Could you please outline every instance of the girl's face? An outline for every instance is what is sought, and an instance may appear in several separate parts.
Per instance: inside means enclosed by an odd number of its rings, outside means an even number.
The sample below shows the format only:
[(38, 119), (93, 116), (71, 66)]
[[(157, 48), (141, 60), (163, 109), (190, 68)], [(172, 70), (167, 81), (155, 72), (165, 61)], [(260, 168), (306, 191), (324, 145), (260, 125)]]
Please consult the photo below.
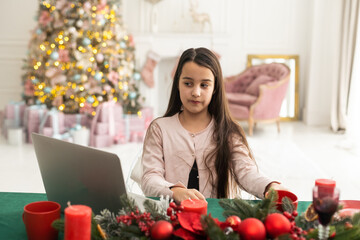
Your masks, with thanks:
[(200, 66), (194, 62), (188, 62), (184, 64), (179, 80), (179, 86), (180, 98), (184, 108), (184, 110), (192, 114), (197, 114), (207, 112), (213, 93), (214, 89), (215, 82), (215, 78), (211, 70), (205, 67)]

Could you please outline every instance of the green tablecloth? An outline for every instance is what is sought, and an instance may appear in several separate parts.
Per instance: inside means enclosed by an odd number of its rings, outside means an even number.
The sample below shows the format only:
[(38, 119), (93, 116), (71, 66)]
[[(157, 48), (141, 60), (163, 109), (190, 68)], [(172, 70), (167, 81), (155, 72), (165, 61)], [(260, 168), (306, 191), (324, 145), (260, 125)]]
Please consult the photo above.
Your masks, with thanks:
[[(25, 205), (32, 202), (39, 201), (47, 200), (46, 194), (30, 193), (14, 193), (0, 192), (0, 239), (4, 239), (19, 240), (27, 239), (26, 234), (25, 227), (23, 223), (22, 218), (23, 209)], [(208, 203), (208, 211), (213, 217), (217, 218), (221, 221), (225, 220), (222, 215), (223, 209), (218, 205), (219, 199), (207, 199)], [(311, 202), (306, 202), (300, 201), (298, 205), (298, 212), (300, 213), (304, 212), (310, 203)]]

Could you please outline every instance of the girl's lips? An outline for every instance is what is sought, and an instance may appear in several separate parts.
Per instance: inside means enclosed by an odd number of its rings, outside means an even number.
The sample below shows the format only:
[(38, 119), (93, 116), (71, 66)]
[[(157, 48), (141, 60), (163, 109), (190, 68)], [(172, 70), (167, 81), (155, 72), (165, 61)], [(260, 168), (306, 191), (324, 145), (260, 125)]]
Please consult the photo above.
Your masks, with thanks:
[(193, 104), (199, 104), (201, 102), (199, 101), (195, 101), (191, 100), (190, 102)]

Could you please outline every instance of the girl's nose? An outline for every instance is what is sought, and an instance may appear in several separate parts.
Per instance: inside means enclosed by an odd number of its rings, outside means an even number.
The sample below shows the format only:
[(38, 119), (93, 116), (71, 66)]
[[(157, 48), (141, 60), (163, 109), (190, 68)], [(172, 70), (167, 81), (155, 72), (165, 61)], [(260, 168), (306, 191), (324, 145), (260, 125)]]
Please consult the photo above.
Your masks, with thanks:
[(195, 97), (199, 97), (200, 95), (200, 88), (199, 87), (195, 87), (192, 92), (192, 96)]

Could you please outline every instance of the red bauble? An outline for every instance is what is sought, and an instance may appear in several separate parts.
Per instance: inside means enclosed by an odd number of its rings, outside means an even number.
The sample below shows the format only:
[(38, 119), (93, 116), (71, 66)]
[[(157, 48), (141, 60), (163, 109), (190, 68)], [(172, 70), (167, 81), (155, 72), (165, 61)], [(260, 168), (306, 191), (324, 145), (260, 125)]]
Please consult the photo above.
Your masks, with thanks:
[(226, 219), (225, 223), (229, 226), (235, 231), (238, 231), (238, 228), (241, 222), (241, 220), (238, 216), (234, 215), (231, 216), (230, 216)]
[(171, 223), (164, 220), (159, 220), (161, 221), (158, 221), (152, 226), (151, 231), (151, 238), (155, 240), (164, 240), (170, 238), (173, 232), (173, 227)]
[(238, 230), (242, 240), (264, 240), (266, 236), (266, 232), (264, 224), (258, 219), (254, 218), (247, 218), (240, 223)]
[(291, 229), (291, 224), (289, 220), (283, 215), (278, 213), (272, 213), (267, 216), (265, 220), (265, 227), (267, 232), (270, 237), (274, 238), (279, 236), (283, 234), (290, 233)]

